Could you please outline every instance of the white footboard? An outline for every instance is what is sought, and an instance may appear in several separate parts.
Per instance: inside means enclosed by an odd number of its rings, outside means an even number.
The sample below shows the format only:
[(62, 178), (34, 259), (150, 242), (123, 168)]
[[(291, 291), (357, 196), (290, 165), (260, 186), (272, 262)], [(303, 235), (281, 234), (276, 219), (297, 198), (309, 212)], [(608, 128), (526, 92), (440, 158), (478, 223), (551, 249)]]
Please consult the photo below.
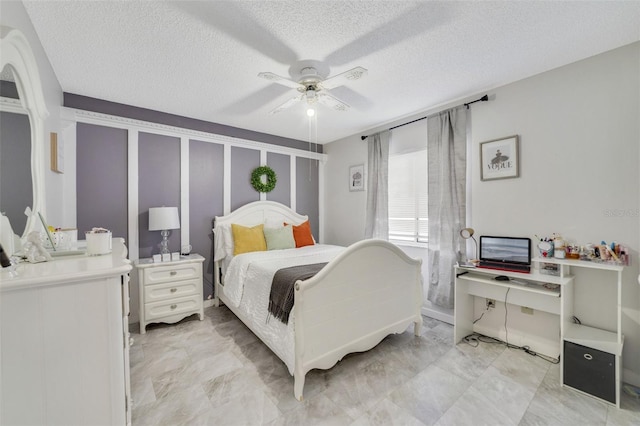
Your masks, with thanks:
[(301, 401), (305, 374), (313, 368), (328, 369), (349, 353), (365, 351), (375, 346), (388, 334), (403, 332), (413, 321), (416, 335), (420, 334), (422, 319), (420, 311), (422, 302), (421, 260), (412, 259), (393, 244), (380, 240), (364, 240), (353, 245), (331, 262), (314, 277), (308, 280), (296, 283), (294, 310), (295, 314), (295, 353), (294, 394)]

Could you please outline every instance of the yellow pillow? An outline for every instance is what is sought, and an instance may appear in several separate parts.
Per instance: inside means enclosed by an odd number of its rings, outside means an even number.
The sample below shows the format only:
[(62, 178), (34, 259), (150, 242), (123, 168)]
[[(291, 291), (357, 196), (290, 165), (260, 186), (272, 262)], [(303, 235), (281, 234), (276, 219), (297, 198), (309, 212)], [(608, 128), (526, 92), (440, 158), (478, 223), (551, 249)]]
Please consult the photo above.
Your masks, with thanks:
[(266, 251), (267, 249), (266, 243), (263, 230), (264, 225), (262, 224), (255, 226), (251, 228), (242, 226), (235, 224), (231, 224), (234, 243), (234, 255), (250, 252), (259, 251)]

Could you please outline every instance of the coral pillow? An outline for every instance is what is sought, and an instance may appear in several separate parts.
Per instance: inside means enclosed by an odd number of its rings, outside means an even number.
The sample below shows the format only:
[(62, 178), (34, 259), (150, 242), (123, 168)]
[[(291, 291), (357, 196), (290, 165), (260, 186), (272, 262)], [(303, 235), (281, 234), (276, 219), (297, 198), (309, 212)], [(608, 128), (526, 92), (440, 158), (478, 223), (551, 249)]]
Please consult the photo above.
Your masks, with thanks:
[(296, 248), (298, 248), (315, 244), (311, 231), (310, 224), (308, 220), (297, 226), (293, 224), (293, 234), (296, 244)]
[(234, 255), (250, 252), (259, 251), (266, 251), (267, 249), (265, 238), (263, 230), (264, 226), (263, 224), (258, 225), (251, 228), (235, 224), (231, 225), (233, 235), (234, 245)]

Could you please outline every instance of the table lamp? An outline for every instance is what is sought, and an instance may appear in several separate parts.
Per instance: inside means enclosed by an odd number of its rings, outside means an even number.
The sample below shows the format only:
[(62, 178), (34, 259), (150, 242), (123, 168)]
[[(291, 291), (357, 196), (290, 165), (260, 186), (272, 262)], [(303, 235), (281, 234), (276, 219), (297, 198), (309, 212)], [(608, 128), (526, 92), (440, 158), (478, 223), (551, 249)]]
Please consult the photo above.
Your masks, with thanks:
[(166, 254), (170, 253), (168, 247), (168, 237), (171, 229), (180, 229), (180, 224), (177, 207), (154, 207), (149, 209), (149, 231), (155, 231), (160, 230), (163, 238), (161, 245), (161, 254)]
[(478, 248), (476, 239), (473, 237), (474, 233), (474, 229), (472, 228), (465, 228), (460, 231), (460, 236), (465, 240), (470, 238), (474, 241), (475, 247), (475, 257), (474, 259), (470, 261), (473, 265), (474, 264), (478, 262)]

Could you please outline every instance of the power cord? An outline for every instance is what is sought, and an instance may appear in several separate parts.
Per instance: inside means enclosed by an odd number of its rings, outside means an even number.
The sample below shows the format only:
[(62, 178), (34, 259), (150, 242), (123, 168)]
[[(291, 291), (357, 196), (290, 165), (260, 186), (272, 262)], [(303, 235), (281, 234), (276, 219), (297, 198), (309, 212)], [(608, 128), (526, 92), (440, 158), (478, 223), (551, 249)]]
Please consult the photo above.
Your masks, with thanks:
[(475, 324), (480, 320), (481, 320), (485, 313), (489, 311), (489, 307), (487, 305), (487, 308), (482, 313), (479, 318), (475, 319), (473, 322), (473, 324)]
[(478, 347), (480, 343), (497, 344), (505, 345), (508, 349), (515, 349), (522, 350), (529, 355), (539, 357), (544, 360), (550, 363), (554, 364), (558, 364), (560, 361), (560, 355), (556, 358), (550, 357), (536, 352), (531, 350), (529, 346), (519, 346), (508, 343), (499, 339), (483, 335), (477, 333), (473, 333), (466, 336), (461, 340), (473, 347)]
[[(526, 353), (532, 356), (536, 356), (541, 358), (544, 360), (553, 364), (558, 364), (560, 361), (560, 356), (554, 358), (543, 355), (531, 350), (529, 346), (519, 346), (508, 343), (508, 329), (507, 325), (508, 311), (508, 296), (510, 288), (507, 288), (505, 296), (504, 306), (505, 306), (504, 324), (505, 330), (505, 341), (495, 338), (475, 333), (465, 336), (462, 340), (473, 347), (479, 347), (480, 342), (494, 344), (503, 344), (508, 348), (522, 350)], [(489, 309), (488, 307), (480, 316), (480, 317), (473, 321), (473, 325), (480, 320)], [(579, 323), (579, 320), (575, 317), (573, 317), (575, 321)]]

